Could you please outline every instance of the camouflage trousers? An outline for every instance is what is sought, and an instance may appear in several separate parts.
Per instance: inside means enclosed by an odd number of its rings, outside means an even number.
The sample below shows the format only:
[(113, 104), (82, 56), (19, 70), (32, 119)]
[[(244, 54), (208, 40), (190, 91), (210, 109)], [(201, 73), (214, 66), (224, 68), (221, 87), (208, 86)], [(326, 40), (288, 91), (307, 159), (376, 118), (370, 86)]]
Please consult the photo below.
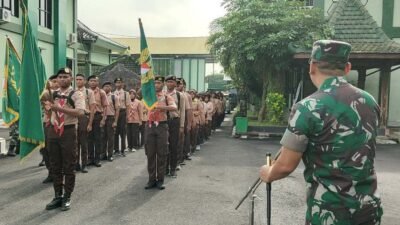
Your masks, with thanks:
[(360, 209), (356, 210), (352, 210), (348, 208), (335, 208), (325, 202), (324, 206), (315, 204), (308, 208), (306, 218), (306, 225), (380, 225), (383, 211), (380, 205), (365, 205)]

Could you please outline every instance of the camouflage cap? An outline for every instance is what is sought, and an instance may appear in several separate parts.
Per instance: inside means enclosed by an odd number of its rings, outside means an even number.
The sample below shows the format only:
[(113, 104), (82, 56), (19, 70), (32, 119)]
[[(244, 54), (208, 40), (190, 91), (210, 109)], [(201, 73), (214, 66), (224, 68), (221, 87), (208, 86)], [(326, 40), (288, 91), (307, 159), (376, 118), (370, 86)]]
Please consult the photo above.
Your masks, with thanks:
[(349, 55), (351, 51), (351, 45), (348, 43), (339, 41), (331, 40), (318, 40), (320, 41), (316, 41), (313, 45), (313, 49), (312, 51), (310, 60), (312, 60), (316, 62), (339, 63), (347, 63), (349, 60)]

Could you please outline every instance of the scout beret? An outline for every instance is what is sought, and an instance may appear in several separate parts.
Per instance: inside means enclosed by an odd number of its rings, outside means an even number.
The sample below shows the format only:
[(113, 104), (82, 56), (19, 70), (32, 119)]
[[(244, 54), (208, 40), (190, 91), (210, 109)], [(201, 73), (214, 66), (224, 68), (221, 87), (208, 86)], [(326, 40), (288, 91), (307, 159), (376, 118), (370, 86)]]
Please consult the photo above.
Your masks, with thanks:
[(55, 74), (51, 76), (50, 75), (49, 80), (53, 80), (57, 78), (58, 76), (59, 75)]
[(96, 79), (99, 77), (96, 75), (92, 75), (88, 77), (87, 80), (90, 81), (92, 79)]
[(331, 40), (319, 40), (314, 43), (312, 52), (311, 57), (310, 59), (316, 62), (325, 62), (335, 64), (343, 64), (348, 62), (349, 61), (349, 57), (351, 50), (351, 45), (348, 43), (339, 41)]
[(177, 79), (175, 75), (168, 75), (165, 79), (165, 81), (170, 81), (168, 80), (174, 81), (178, 80)]
[(103, 83), (102, 87), (106, 86), (104, 85), (108, 85), (112, 86), (112, 83), (109, 81), (107, 81)]
[(183, 78), (176, 78), (177, 84), (183, 84), (183, 80), (182, 82)]
[(70, 68), (66, 67), (59, 69), (56, 75), (59, 76), (57, 75), (64, 74), (68, 74), (72, 76), (72, 72)]
[(114, 82), (115, 83), (119, 81), (123, 82), (122, 78), (119, 77), (115, 79)]
[(156, 75), (154, 79), (156, 81), (164, 82), (165, 78), (163, 76), (157, 75)]

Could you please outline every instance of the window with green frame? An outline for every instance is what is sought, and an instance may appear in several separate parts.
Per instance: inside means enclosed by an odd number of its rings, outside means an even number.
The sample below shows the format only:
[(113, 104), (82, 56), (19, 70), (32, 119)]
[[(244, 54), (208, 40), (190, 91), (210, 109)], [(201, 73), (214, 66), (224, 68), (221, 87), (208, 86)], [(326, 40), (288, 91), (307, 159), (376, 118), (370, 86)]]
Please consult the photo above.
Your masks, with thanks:
[(153, 67), (155, 74), (165, 76), (172, 74), (174, 70), (173, 61), (173, 59), (167, 58), (153, 58)]

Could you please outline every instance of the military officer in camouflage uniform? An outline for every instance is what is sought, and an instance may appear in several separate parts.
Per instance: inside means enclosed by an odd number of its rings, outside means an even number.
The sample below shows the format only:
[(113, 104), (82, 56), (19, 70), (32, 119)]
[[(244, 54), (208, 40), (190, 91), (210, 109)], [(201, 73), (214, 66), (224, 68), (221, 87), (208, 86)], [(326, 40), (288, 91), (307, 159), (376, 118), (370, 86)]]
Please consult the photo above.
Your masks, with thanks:
[(377, 191), (377, 178), (374, 167), (374, 161), (376, 145), (376, 139), (380, 110), (375, 100), (370, 94), (347, 83), (343, 76), (352, 69), (348, 59), (352, 47), (348, 43), (328, 40), (314, 42), (310, 63), (310, 77), (313, 83), (318, 89), (315, 93), (294, 105), (289, 120), (287, 129), (281, 141), (282, 147), (280, 156), (270, 167), (264, 166), (260, 168), (260, 178), (266, 182), (271, 182), (285, 177), (293, 172), (302, 158), (305, 166), (304, 177), (307, 184), (307, 203), (306, 224), (321, 225), (367, 225), (380, 224), (382, 214), (381, 201)]

